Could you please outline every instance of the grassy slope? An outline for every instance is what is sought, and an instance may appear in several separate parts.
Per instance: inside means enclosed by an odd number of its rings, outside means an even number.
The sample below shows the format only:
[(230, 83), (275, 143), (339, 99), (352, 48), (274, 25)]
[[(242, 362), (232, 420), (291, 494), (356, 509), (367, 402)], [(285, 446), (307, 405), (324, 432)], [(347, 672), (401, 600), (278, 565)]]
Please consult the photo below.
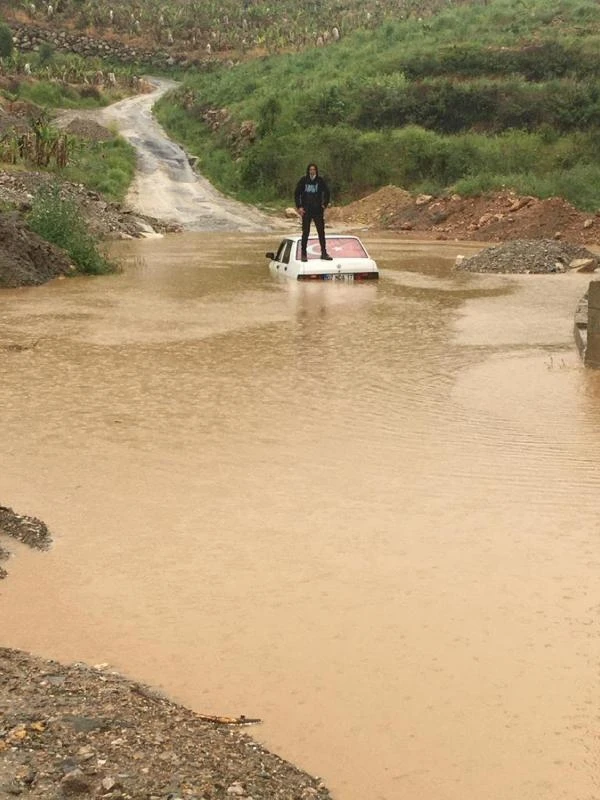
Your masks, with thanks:
[[(244, 63), (232, 69), (187, 77), (183, 88), (159, 105), (159, 120), (193, 152), (199, 155), (202, 170), (223, 188), (252, 201), (288, 203), (290, 188), (308, 160), (317, 159), (328, 176), (338, 199), (347, 200), (391, 182), (413, 190), (472, 192), (510, 186), (518, 191), (542, 196), (562, 195), (583, 209), (600, 207), (600, 169), (597, 162), (600, 85), (597, 77), (600, 34), (600, 9), (594, 0), (490, 0), (488, 4), (460, 5), (423, 20), (387, 20), (374, 31), (360, 31), (326, 47)], [(230, 117), (218, 126), (206, 124), (208, 109), (227, 108)], [(240, 134), (243, 121), (252, 121), (257, 134), (252, 141)]]

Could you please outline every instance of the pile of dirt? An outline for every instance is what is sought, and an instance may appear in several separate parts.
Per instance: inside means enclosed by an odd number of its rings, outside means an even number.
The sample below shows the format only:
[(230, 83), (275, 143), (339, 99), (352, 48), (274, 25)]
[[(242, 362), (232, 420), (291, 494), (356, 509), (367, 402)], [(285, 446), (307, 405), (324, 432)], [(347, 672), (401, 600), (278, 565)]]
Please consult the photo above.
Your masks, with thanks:
[(295, 800), (330, 800), (331, 794), (318, 778), (312, 777), (264, 749), (238, 727), (248, 720), (202, 716), (174, 703), (151, 690), (107, 670), (105, 665), (93, 668), (78, 664), (67, 666), (33, 657), (16, 650), (0, 648), (0, 797), (59, 798), (79, 796), (120, 800), (137, 797), (152, 800), (221, 800), (227, 798)]
[(345, 206), (331, 206), (327, 212), (327, 221), (332, 224), (341, 223), (346, 225), (359, 226), (380, 229), (398, 229), (398, 216), (414, 206), (415, 200), (409, 192), (394, 186), (390, 185)]
[(80, 117), (75, 117), (64, 129), (66, 133), (87, 141), (98, 142), (112, 141), (116, 135), (108, 129), (93, 120)]
[(475, 272), (520, 273), (561, 273), (571, 270), (591, 272), (598, 268), (600, 261), (599, 257), (582, 246), (553, 240), (514, 240), (504, 244), (484, 249), (473, 256), (457, 260), (456, 269)]
[(512, 192), (500, 192), (465, 198), (455, 194), (449, 197), (435, 197), (428, 195), (413, 197), (403, 190), (390, 186), (344, 207), (332, 208), (328, 213), (328, 223), (354, 227), (395, 231), (408, 237), (486, 241), (549, 239), (562, 240), (574, 243), (595, 245), (600, 244), (600, 213), (580, 212), (562, 198), (539, 199), (528, 196), (519, 196)]
[[(177, 224), (164, 222), (153, 217), (135, 213), (119, 203), (107, 201), (100, 193), (88, 189), (83, 185), (61, 180), (61, 195), (75, 203), (86, 222), (89, 232), (99, 239), (122, 238), (141, 238), (151, 231), (163, 233), (180, 231), (181, 227)], [(0, 204), (5, 203), (15, 205), (22, 213), (29, 209), (35, 193), (42, 187), (54, 183), (56, 179), (51, 175), (34, 171), (9, 173), (0, 171)]]
[(64, 251), (46, 241), (28, 229), (24, 222), (15, 214), (0, 214), (0, 287), (6, 288), (41, 284), (56, 277), (71, 274), (75, 268)]

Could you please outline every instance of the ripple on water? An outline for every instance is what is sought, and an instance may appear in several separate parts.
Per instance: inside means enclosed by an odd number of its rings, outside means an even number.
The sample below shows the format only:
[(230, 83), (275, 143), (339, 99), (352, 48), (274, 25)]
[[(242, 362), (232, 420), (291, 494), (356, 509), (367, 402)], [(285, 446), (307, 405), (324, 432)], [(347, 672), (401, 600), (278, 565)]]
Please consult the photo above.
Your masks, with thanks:
[(568, 323), (576, 282), (545, 283), (539, 297), (528, 282), (464, 276), (455, 285), (449, 259), (415, 255), (418, 246), (385, 245), (386, 271), (378, 286), (306, 286), (274, 282), (265, 274), (264, 239), (187, 236), (125, 247), (145, 260), (121, 276), (102, 281), (70, 282), (19, 295), (19, 307), (0, 298), (3, 331), (45, 336), (35, 349), (4, 357), (0, 393), (4, 491), (13, 506), (46, 520), (59, 542), (40, 567), (36, 555), (16, 558), (3, 603), (3, 640), (60, 658), (109, 663), (207, 713), (247, 713), (267, 720), (257, 734), (282, 755), (323, 776), (341, 800), (407, 795), (452, 800), (592, 796), (595, 776), (588, 763), (599, 696), (593, 607), (598, 604), (597, 463), (598, 382), (573, 358)]

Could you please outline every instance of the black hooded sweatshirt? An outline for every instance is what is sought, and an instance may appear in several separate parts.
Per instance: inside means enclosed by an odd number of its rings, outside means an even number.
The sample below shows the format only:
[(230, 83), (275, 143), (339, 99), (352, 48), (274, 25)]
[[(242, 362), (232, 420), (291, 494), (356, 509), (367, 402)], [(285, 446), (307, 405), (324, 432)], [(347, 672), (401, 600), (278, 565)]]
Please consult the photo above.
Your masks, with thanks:
[(304, 208), (313, 215), (322, 213), (324, 208), (328, 206), (330, 199), (330, 193), (329, 188), (325, 180), (319, 176), (317, 167), (317, 173), (315, 179), (311, 180), (308, 169), (315, 164), (308, 164), (306, 173), (298, 182), (295, 191), (295, 202), (296, 208)]

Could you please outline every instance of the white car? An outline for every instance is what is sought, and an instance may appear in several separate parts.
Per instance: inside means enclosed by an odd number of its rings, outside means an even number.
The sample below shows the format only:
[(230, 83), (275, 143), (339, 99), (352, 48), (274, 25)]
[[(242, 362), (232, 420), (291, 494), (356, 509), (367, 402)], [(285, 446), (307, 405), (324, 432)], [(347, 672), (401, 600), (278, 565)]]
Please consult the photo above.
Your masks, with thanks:
[(269, 268), (272, 273), (299, 280), (362, 280), (377, 279), (379, 275), (377, 264), (369, 255), (360, 239), (356, 236), (332, 234), (326, 237), (327, 251), (333, 260), (322, 260), (318, 237), (311, 237), (308, 241), (306, 262), (301, 261), (301, 235), (288, 236), (281, 241), (276, 253), (267, 252), (266, 257), (270, 259)]

